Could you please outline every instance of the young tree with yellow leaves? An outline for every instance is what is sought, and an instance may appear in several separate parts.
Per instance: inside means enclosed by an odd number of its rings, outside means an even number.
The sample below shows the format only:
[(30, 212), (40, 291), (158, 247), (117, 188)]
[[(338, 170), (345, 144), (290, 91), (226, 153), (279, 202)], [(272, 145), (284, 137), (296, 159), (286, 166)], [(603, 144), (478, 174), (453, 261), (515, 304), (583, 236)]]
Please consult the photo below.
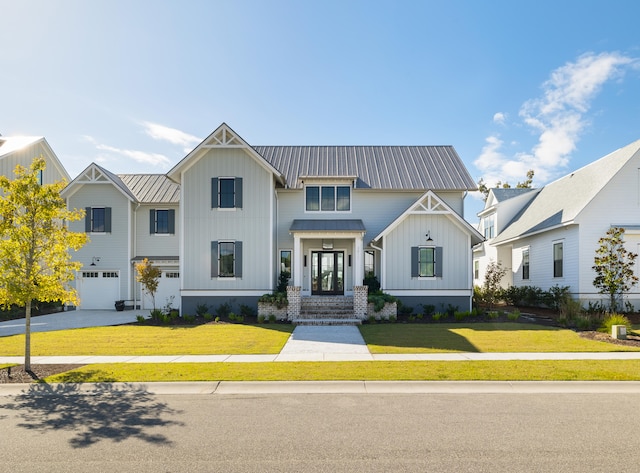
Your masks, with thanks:
[(25, 308), (25, 370), (31, 370), (30, 321), (33, 301), (58, 301), (75, 304), (79, 303), (77, 293), (70, 284), (81, 264), (71, 260), (70, 250), (78, 250), (86, 243), (86, 234), (70, 232), (65, 222), (80, 220), (85, 215), (83, 210), (68, 210), (60, 194), (67, 182), (61, 181), (51, 184), (41, 184), (39, 178), (47, 165), (43, 158), (36, 158), (28, 168), (19, 165), (14, 169), (15, 179), (10, 179), (6, 176), (0, 176), (0, 258), (0, 304), (6, 308), (14, 304)]

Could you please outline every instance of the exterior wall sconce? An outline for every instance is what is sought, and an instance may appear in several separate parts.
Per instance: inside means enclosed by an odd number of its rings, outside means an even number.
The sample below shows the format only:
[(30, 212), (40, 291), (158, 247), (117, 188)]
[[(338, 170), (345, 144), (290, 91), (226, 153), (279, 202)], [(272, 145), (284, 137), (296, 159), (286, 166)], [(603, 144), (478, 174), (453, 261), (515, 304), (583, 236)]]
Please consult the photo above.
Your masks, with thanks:
[(92, 264), (91, 262), (90, 266), (96, 266), (96, 263), (100, 262), (100, 257), (92, 257)]
[(433, 242), (433, 240), (430, 235), (430, 229), (425, 236), (427, 237), (426, 241), (429, 242)]

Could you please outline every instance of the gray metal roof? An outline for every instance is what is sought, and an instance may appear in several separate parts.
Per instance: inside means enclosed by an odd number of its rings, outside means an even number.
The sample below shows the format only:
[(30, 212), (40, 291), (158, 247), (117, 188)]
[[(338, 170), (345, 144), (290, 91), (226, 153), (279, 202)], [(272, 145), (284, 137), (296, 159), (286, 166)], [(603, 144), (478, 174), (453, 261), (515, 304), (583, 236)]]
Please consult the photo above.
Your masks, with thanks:
[(477, 185), (468, 172), (464, 164), (452, 146), (257, 146), (252, 148), (275, 168), (285, 175), (288, 187), (301, 188), (300, 177), (352, 177), (357, 178), (356, 188), (412, 190), (475, 190)]
[(143, 203), (178, 203), (180, 198), (180, 186), (163, 174), (120, 174), (118, 176), (127, 187), (135, 196), (137, 201)]
[(365, 232), (366, 229), (362, 220), (358, 219), (339, 219), (323, 220), (297, 219), (292, 222), (290, 229), (291, 232), (306, 232), (323, 231), (346, 232)]

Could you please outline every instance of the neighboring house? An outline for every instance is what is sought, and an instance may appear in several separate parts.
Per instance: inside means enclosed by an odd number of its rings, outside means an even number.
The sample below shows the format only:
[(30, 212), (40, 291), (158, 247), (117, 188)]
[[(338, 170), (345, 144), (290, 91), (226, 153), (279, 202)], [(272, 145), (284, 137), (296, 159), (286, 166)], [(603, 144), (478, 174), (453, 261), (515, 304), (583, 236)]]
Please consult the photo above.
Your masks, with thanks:
[[(493, 241), (512, 221), (521, 210), (537, 193), (540, 189), (522, 188), (490, 188), (483, 210), (478, 214), (479, 220), (479, 230), (486, 240), (473, 248), (473, 279), (475, 285), (482, 286), (485, 276), (487, 267), (490, 262), (497, 262), (510, 269), (511, 261), (510, 251), (494, 246)], [(513, 283), (511, 272), (507, 272), (502, 282), (503, 287), (507, 287)], [(504, 255), (505, 251), (509, 254)]]
[[(599, 239), (613, 226), (625, 228), (625, 247), (636, 253), (640, 252), (640, 141), (636, 141), (542, 188), (522, 193), (501, 192), (511, 190), (493, 189), (480, 216), (482, 230), (487, 230), (493, 225), (495, 233), (488, 237), (488, 241), (474, 249), (474, 267), (477, 271), (475, 282), (481, 285), (484, 270), (490, 259), (501, 262), (509, 271), (505, 284), (517, 286), (536, 286), (546, 290), (554, 286), (568, 286), (573, 297), (582, 301), (584, 306), (589, 302), (605, 302), (606, 296), (599, 295), (593, 284), (595, 273), (592, 268)], [(626, 297), (637, 309), (640, 305), (640, 292), (637, 287)]]
[(159, 308), (171, 303), (174, 308), (180, 308), (178, 252), (179, 247), (176, 223), (179, 213), (179, 186), (161, 174), (127, 175), (116, 175), (94, 163), (89, 166), (72, 181), (61, 193), (70, 208), (85, 209), (85, 218), (81, 221), (69, 223), (71, 231), (88, 233), (89, 242), (74, 255), (74, 259), (83, 263), (83, 269), (77, 274), (76, 285), (80, 299), (79, 309), (113, 309), (116, 300), (125, 300), (127, 305), (153, 309), (153, 301), (140, 291), (140, 285), (136, 282), (135, 263), (146, 257), (162, 270), (154, 305)]
[(0, 174), (10, 178), (14, 177), (15, 166), (20, 165), (26, 168), (30, 166), (34, 159), (41, 157), (45, 159), (46, 165), (46, 169), (41, 173), (40, 180), (42, 184), (49, 184), (63, 180), (69, 181), (70, 177), (44, 137), (19, 136), (11, 137), (0, 136)]

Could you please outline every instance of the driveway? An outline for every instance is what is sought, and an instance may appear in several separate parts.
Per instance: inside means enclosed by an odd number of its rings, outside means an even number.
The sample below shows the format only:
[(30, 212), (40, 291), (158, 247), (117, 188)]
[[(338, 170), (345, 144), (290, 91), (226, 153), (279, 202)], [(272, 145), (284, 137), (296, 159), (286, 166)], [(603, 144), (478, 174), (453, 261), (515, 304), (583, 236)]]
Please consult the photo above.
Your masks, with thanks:
[[(37, 316), (31, 318), (31, 332), (40, 332), (97, 326), (105, 326), (118, 325), (135, 322), (137, 315), (142, 315), (149, 311), (141, 311), (131, 310), (127, 311), (105, 310), (73, 310)], [(5, 336), (25, 333), (25, 323), (24, 319), (13, 320), (0, 322), (0, 336)]]

